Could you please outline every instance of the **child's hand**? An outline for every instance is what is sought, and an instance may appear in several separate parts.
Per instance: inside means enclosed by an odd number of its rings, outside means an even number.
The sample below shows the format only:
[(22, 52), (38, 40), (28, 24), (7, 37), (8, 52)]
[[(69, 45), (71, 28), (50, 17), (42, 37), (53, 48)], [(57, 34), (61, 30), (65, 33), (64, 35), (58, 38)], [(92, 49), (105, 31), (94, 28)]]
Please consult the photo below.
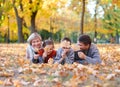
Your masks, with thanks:
[(43, 58), (47, 57), (47, 55), (49, 48), (47, 45), (44, 49)]
[(47, 57), (47, 54), (48, 53), (44, 52), (42, 57), (44, 58)]
[(49, 49), (49, 46), (48, 45), (44, 48), (44, 52), (46, 52), (47, 53)]
[(63, 51), (61, 55), (63, 57), (61, 58), (66, 58), (66, 51)]

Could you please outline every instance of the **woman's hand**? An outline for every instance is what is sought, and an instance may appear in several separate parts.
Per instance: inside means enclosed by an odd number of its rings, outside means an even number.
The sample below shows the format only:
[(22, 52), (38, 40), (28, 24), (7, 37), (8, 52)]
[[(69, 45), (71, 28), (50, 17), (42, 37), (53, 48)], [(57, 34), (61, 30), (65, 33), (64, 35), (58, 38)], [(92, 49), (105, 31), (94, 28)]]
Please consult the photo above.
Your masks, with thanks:
[(34, 59), (38, 59), (39, 55), (40, 54), (34, 54)]

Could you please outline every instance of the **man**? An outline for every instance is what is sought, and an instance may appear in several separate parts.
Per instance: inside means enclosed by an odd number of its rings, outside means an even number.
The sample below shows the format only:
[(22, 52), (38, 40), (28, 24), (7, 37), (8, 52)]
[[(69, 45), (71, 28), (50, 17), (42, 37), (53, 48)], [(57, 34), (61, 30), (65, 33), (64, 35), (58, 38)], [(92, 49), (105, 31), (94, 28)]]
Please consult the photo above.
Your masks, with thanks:
[(97, 64), (101, 63), (100, 55), (98, 50), (95, 44), (91, 43), (91, 40), (89, 36), (87, 35), (81, 35), (78, 40), (78, 44), (80, 49), (81, 50), (75, 51), (75, 60), (74, 61), (78, 63), (85, 64)]

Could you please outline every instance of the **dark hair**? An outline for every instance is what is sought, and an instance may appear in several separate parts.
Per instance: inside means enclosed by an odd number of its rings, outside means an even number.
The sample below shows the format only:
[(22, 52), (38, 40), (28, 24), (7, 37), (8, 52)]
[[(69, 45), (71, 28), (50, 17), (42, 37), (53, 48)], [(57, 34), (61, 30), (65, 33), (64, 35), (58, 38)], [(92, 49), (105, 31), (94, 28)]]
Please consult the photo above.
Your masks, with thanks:
[(91, 38), (87, 35), (81, 35), (78, 40), (80, 41), (78, 42), (81, 42), (86, 45), (90, 44), (91, 46)]
[(53, 40), (47, 40), (43, 41), (43, 42), (42, 46), (45, 47), (47, 46), (45, 45), (54, 45), (54, 44)]
[(70, 38), (66, 37), (65, 37), (60, 41), (65, 41), (65, 40), (70, 42), (71, 45), (71, 41)]

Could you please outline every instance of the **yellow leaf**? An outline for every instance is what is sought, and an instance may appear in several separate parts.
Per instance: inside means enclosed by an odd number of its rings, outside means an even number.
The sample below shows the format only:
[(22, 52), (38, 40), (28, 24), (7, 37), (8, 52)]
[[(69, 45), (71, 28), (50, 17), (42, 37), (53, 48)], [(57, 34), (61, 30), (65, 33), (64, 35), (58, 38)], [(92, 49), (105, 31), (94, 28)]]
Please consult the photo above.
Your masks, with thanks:
[(3, 85), (4, 82), (0, 80), (0, 85)]

